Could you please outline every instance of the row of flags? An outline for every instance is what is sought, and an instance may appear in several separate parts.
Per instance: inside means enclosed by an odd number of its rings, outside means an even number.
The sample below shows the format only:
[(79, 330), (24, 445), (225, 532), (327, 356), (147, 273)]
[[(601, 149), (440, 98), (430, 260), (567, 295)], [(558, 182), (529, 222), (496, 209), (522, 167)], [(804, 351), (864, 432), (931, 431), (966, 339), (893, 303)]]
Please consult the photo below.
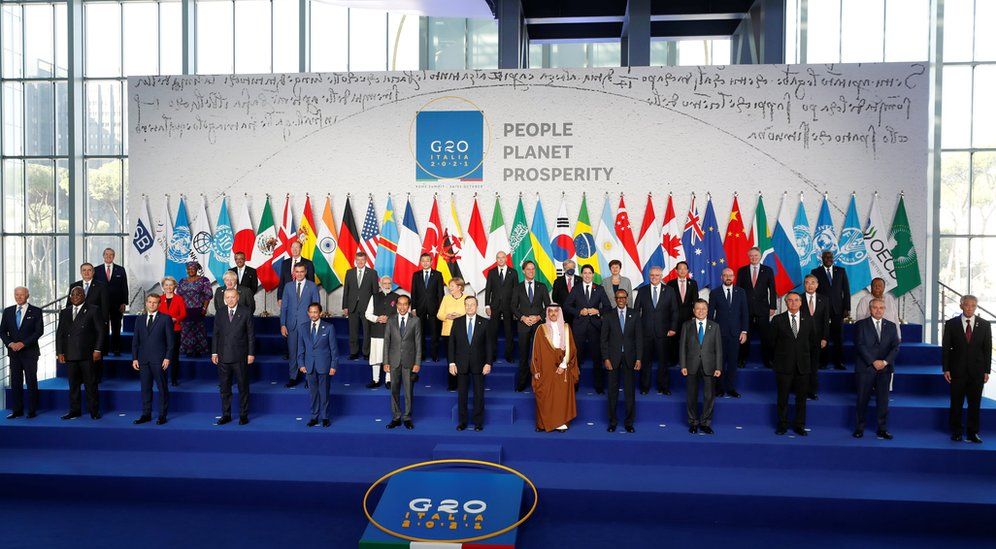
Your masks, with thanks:
[(872, 277), (882, 277), (891, 293), (900, 296), (920, 285), (919, 266), (902, 195), (890, 225), (885, 224), (877, 192), (863, 226), (858, 217), (856, 196), (852, 194), (838, 235), (825, 195), (814, 226), (810, 226), (800, 192), (797, 203), (785, 192), (773, 223), (769, 221), (762, 194), (758, 195), (752, 221), (747, 225), (735, 193), (725, 229), (721, 230), (711, 196), (707, 196), (704, 211), (700, 212), (700, 198), (693, 193), (684, 221), (677, 215), (673, 197), (669, 195), (661, 218), (649, 193), (639, 230), (632, 226), (623, 194), (616, 203), (608, 194), (594, 226), (584, 194), (573, 230), (563, 195), (551, 237), (539, 197), (529, 221), (521, 194), (509, 226), (497, 195), (487, 226), (476, 194), (466, 229), (461, 222), (454, 196), (444, 209), (435, 196), (424, 231), (417, 228), (410, 197), (400, 211), (389, 194), (383, 216), (378, 216), (372, 195), (369, 199), (361, 227), (356, 225), (351, 198), (347, 195), (340, 223), (336, 223), (330, 194), (320, 209), (315, 209), (308, 194), (295, 224), (290, 194), (277, 212), (267, 196), (258, 225), (252, 225), (247, 198), (230, 218), (230, 198), (223, 197), (212, 229), (206, 197), (192, 203), (181, 196), (174, 219), (168, 213), (168, 197), (153, 206), (146, 195), (137, 217), (132, 243), (137, 259), (132, 265), (137, 279), (154, 288), (163, 274), (183, 278), (188, 261), (199, 261), (209, 279), (218, 280), (234, 264), (233, 254), (242, 251), (267, 291), (277, 288), (281, 262), (289, 258), (293, 242), (301, 242), (302, 256), (314, 262), (317, 280), (329, 293), (340, 287), (359, 250), (364, 252), (378, 273), (391, 275), (397, 288), (408, 291), (422, 253), (430, 254), (433, 267), (441, 272), (445, 282), (459, 275), (478, 293), (484, 290), (487, 272), (494, 267), (497, 252), (506, 252), (521, 276), (523, 262), (534, 261), (538, 281), (551, 286), (568, 259), (594, 268), (596, 281), (611, 275), (610, 262), (620, 261), (622, 273), (637, 287), (649, 282), (650, 269), (661, 266), (666, 281), (677, 277), (677, 264), (684, 261), (701, 289), (720, 286), (722, 269), (746, 266), (748, 248), (759, 247), (763, 262), (775, 270), (778, 295), (801, 288), (804, 276), (821, 263), (822, 251), (831, 250), (837, 264), (846, 269), (854, 294), (870, 285)]

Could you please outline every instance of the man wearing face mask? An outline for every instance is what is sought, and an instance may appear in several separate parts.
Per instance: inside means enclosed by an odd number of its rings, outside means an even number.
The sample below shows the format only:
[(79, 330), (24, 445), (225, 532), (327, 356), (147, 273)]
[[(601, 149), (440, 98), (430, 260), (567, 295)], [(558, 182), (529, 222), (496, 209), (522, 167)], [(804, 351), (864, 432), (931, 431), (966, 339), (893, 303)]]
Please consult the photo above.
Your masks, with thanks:
[[(556, 303), (563, 304), (567, 302), (567, 299), (574, 287), (579, 285), (582, 281), (581, 277), (575, 274), (576, 263), (570, 259), (563, 262), (563, 274), (555, 279), (552, 289), (552, 301)], [(574, 317), (569, 310), (563, 309), (564, 321), (569, 324), (573, 323)]]

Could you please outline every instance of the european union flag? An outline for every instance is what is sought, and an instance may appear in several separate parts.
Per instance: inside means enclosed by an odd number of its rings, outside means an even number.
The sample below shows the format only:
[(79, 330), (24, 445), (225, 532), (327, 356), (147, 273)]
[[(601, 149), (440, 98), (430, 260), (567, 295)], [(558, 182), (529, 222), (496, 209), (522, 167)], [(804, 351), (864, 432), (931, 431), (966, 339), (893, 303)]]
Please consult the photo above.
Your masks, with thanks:
[(710, 196), (708, 200), (702, 228), (706, 261), (705, 275), (696, 279), (700, 289), (709, 288), (716, 288), (722, 285), (722, 272), (728, 265), (713, 204)]

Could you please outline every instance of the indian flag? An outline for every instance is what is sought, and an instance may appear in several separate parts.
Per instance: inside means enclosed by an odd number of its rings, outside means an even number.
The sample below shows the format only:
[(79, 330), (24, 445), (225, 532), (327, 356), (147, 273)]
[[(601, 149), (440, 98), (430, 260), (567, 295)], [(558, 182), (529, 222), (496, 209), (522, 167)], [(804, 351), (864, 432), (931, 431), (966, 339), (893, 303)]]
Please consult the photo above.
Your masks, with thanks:
[(330, 292), (342, 286), (342, 281), (337, 275), (332, 267), (337, 247), (337, 237), (331, 203), (331, 197), (327, 196), (322, 215), (317, 227), (316, 245), (312, 259), (314, 265), (316, 277), (326, 292)]

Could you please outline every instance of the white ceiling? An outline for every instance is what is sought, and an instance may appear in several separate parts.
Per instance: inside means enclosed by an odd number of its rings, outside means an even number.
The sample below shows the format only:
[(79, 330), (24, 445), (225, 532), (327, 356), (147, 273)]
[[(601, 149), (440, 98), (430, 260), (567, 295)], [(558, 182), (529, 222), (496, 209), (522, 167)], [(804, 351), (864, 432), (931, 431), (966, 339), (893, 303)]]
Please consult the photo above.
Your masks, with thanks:
[(353, 8), (361, 8), (413, 13), (426, 16), (448, 17), (485, 18), (490, 19), (494, 18), (486, 0), (318, 0), (324, 3)]

